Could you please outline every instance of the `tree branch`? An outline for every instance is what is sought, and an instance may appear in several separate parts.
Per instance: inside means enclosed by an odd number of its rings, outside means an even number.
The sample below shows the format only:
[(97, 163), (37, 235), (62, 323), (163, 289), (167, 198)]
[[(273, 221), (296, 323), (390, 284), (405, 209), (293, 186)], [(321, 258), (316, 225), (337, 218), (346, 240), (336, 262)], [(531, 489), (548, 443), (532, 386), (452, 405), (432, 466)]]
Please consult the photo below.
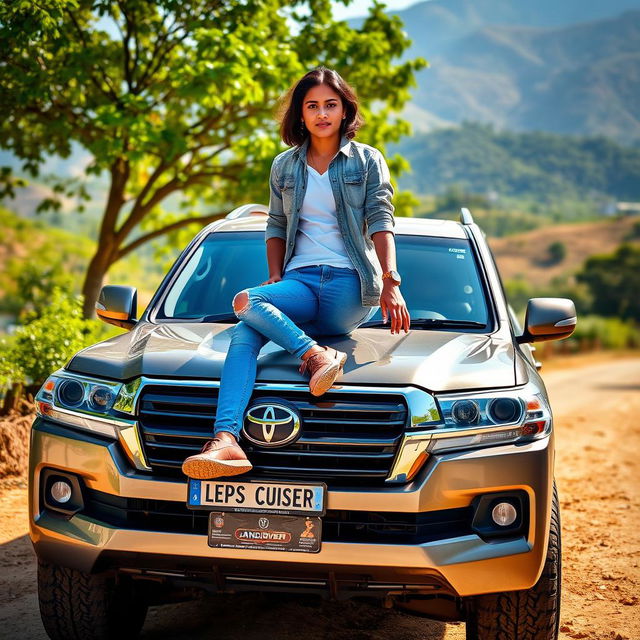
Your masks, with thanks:
[(124, 194), (126, 186), (130, 176), (130, 166), (128, 161), (123, 158), (118, 158), (113, 164), (111, 168), (111, 173), (112, 179), (104, 215), (101, 226), (100, 235), (100, 240), (114, 235), (118, 215), (124, 202)]
[[(125, 20), (126, 32), (122, 39), (123, 45), (124, 67), (124, 75), (130, 92), (132, 88), (132, 81), (130, 65), (130, 57), (129, 44), (131, 36), (131, 24), (128, 16), (122, 3), (118, 0), (118, 6)], [(119, 30), (122, 36), (122, 30), (117, 22)]]
[[(151, 67), (153, 60), (150, 61), (150, 65), (147, 67), (147, 71), (138, 83), (136, 89), (139, 90), (144, 87), (145, 82), (153, 77), (160, 67), (163, 65), (166, 58), (173, 49), (184, 41), (190, 34), (187, 30), (185, 34), (170, 44), (166, 50), (162, 54), (158, 53), (157, 55), (156, 64)], [(179, 30), (178, 28), (171, 33), (166, 35), (171, 35)]]
[(187, 218), (177, 221), (166, 226), (148, 233), (138, 238), (118, 251), (115, 260), (119, 260), (126, 255), (149, 241), (172, 231), (191, 224), (200, 223), (203, 225), (208, 224), (227, 215), (228, 211), (224, 210), (207, 216)]
[(116, 233), (116, 239), (119, 245), (153, 208), (172, 193), (182, 190), (199, 183), (200, 181), (214, 177), (222, 177), (230, 181), (238, 181), (238, 176), (234, 173), (226, 173), (225, 169), (239, 170), (246, 167), (246, 163), (236, 165), (226, 165), (217, 170), (205, 172), (199, 172), (189, 176), (185, 181), (180, 181), (175, 177), (171, 179), (163, 185), (157, 188), (147, 202), (138, 204), (139, 198), (127, 219)]
[[(109, 77), (104, 68), (99, 63), (98, 66), (103, 75), (105, 83), (109, 90), (105, 92), (97, 78), (88, 70), (88, 74), (90, 79), (100, 92), (109, 97), (119, 104), (120, 100), (115, 90), (110, 81)], [(89, 48), (83, 31), (76, 19), (72, 11), (68, 9), (64, 9), (70, 17), (75, 29), (83, 43), (84, 47), (87, 49)]]
[(227, 142), (208, 155), (203, 157), (198, 157), (196, 152), (208, 146), (205, 144), (199, 145), (195, 148), (190, 150), (193, 154), (192, 157), (184, 168), (189, 170), (200, 165), (203, 166), (224, 151), (231, 148), (231, 143)]

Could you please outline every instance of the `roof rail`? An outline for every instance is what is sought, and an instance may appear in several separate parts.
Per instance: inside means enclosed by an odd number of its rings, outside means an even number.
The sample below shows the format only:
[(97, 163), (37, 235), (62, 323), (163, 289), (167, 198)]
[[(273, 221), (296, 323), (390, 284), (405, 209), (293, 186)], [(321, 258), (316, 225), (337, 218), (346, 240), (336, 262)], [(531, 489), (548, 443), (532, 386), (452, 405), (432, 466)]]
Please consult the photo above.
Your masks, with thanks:
[(466, 225), (470, 225), (474, 223), (474, 221), (470, 211), (468, 208), (463, 207), (460, 211), (460, 220), (461, 224)]
[(267, 206), (260, 204), (246, 204), (238, 207), (233, 210), (225, 216), (225, 219), (236, 219), (256, 214), (261, 215), (268, 215), (269, 210)]

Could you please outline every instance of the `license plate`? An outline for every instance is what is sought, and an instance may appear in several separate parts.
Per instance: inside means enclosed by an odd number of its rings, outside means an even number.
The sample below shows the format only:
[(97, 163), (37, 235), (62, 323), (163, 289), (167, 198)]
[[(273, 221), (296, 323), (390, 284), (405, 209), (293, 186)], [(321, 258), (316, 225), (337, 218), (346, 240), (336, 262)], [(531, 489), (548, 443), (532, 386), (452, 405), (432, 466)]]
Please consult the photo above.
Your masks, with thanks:
[(284, 515), (300, 514), (321, 516), (325, 514), (326, 492), (326, 484), (317, 484), (266, 482), (236, 482), (190, 479), (187, 506), (196, 509), (210, 509), (218, 511), (269, 513)]
[(211, 512), (209, 516), (208, 546), (216, 548), (248, 549), (259, 550), (316, 553), (320, 552), (322, 522), (319, 516), (289, 516), (269, 514), (229, 512)]

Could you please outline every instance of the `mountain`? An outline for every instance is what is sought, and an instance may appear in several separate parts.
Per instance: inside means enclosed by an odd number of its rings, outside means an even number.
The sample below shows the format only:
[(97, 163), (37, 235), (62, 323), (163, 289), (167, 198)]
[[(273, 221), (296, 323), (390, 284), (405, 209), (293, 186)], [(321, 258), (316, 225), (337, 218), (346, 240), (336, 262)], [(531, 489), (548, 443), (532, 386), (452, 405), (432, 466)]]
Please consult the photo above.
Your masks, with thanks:
[(417, 87), (411, 106), (402, 114), (420, 130), (432, 128), (431, 122), (481, 121), (516, 130), (545, 130), (563, 133), (603, 134), (624, 142), (640, 141), (640, 0), (615, 0), (610, 3), (577, 1), (523, 3), (504, 0), (431, 0), (396, 13), (403, 21), (413, 45), (404, 57), (424, 56), (431, 66), (417, 74)]
[[(404, 57), (424, 56), (431, 66), (417, 74), (417, 89), (402, 115), (413, 124), (416, 135), (473, 120), (516, 131), (545, 131), (574, 134), (604, 135), (624, 144), (640, 147), (640, 0), (472, 0), (430, 0), (393, 13), (400, 18), (413, 44)], [(88, 161), (86, 153), (75, 144), (68, 159), (50, 158), (40, 173), (66, 176), (81, 175)], [(105, 185), (91, 176), (89, 181), (92, 197), (82, 221), (82, 230), (94, 235), (104, 204)], [(32, 215), (37, 203), (51, 191), (44, 181), (35, 179), (11, 206), (25, 216)], [(426, 160), (421, 159), (419, 147), (410, 145), (416, 175), (421, 173), (433, 159), (430, 143), (425, 143)], [(58, 226), (76, 227), (79, 220), (76, 216), (64, 217), (63, 212), (76, 206), (74, 202), (63, 202), (62, 213), (46, 218)], [(439, 191), (455, 177), (460, 177), (459, 169), (451, 168), (448, 174), (434, 172), (444, 180), (428, 191)], [(22, 176), (21, 165), (10, 153), (0, 151), (0, 166), (11, 165)], [(506, 163), (513, 159), (491, 143), (485, 152)], [(545, 188), (551, 179), (556, 193), (566, 178), (547, 175), (538, 183)], [(539, 173), (533, 172), (525, 191), (530, 189)], [(477, 174), (477, 183), (486, 184), (486, 174)], [(351, 26), (358, 27), (363, 19), (348, 20)], [(477, 148), (478, 163), (482, 162), (484, 150)], [(516, 164), (512, 171), (517, 174), (522, 166)], [(453, 136), (457, 144), (462, 144), (463, 138)], [(487, 137), (472, 140), (488, 142)]]
[(609, 200), (640, 201), (640, 149), (625, 147), (603, 137), (570, 136), (543, 132), (497, 132), (491, 125), (466, 123), (457, 128), (445, 128), (426, 134), (417, 134), (392, 147), (389, 151), (401, 153), (411, 164), (413, 173), (401, 176), (398, 186), (421, 194), (441, 192), (447, 185), (457, 184), (468, 192), (483, 194), (494, 192), (499, 195), (534, 198), (540, 202), (561, 197), (578, 199), (595, 198), (602, 202)]
[[(618, 16), (626, 11), (640, 9), (640, 0), (613, 0), (606, 2), (598, 0), (537, 0), (531, 3), (518, 0), (429, 0), (412, 5), (402, 11), (389, 12), (401, 18), (408, 34), (413, 41), (411, 55), (435, 56), (456, 40), (488, 26), (515, 26), (550, 29), (597, 21)], [(359, 24), (362, 20), (353, 20), (352, 24)]]

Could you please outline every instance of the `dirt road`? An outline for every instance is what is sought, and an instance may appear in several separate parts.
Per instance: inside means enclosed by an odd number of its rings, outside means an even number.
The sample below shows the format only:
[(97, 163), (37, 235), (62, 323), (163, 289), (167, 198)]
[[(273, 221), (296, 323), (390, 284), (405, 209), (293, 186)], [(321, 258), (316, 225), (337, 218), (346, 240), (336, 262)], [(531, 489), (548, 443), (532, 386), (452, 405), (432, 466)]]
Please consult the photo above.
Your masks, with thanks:
[[(640, 357), (605, 359), (601, 356), (575, 360), (571, 364), (553, 365), (543, 368), (555, 415), (556, 437), (556, 474), (562, 509), (563, 549), (563, 595), (560, 638), (595, 640), (640, 640), (640, 491)], [(297, 639), (312, 640), (464, 640), (464, 624), (443, 624), (365, 605), (350, 603), (317, 603), (312, 600), (288, 597), (243, 595), (151, 609), (141, 637), (149, 639), (233, 640)], [(34, 557), (27, 537), (26, 488), (24, 481), (14, 480), (0, 484), (0, 637), (35, 640), (46, 639), (39, 617), (35, 588)]]

